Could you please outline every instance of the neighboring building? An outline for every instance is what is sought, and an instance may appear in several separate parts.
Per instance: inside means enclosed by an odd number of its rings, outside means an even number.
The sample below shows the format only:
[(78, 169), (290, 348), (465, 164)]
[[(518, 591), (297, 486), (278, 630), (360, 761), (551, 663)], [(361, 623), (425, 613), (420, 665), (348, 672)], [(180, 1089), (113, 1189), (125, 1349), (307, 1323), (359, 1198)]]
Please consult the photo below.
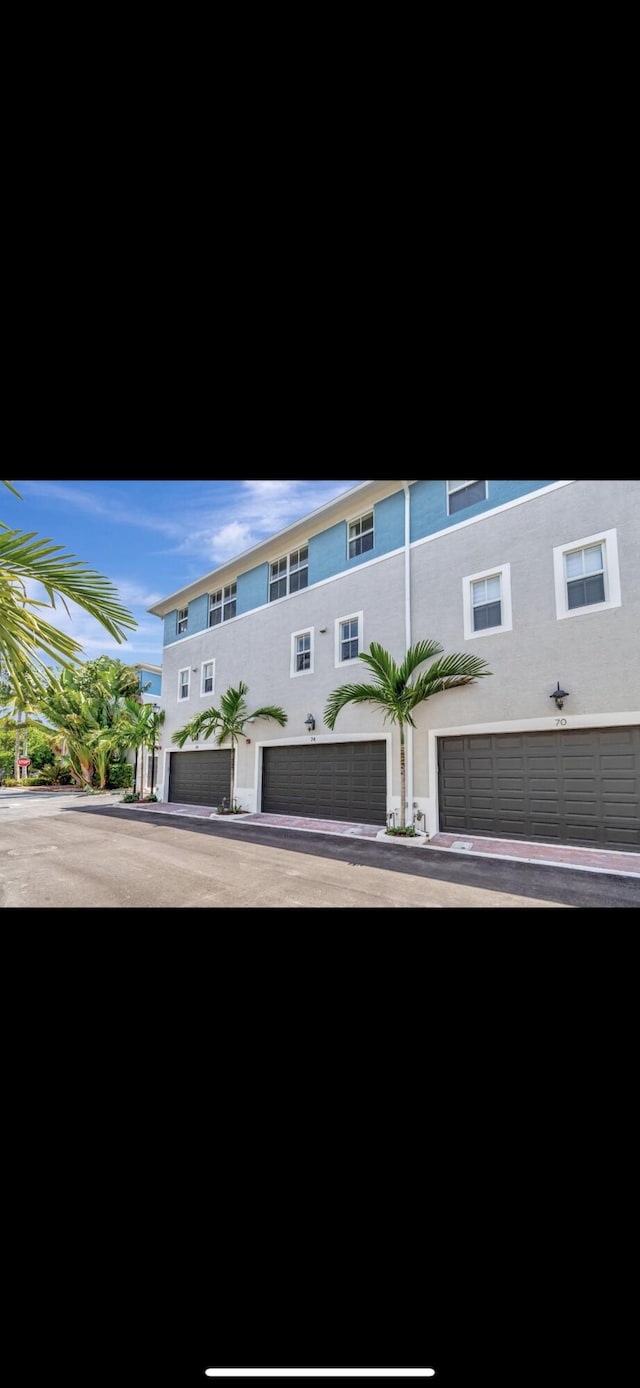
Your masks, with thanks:
[[(346, 706), (332, 734), (322, 722), (327, 696), (339, 683), (368, 681), (370, 672), (357, 657), (375, 639), (399, 662), (410, 644), (432, 637), (449, 653), (466, 650), (486, 658), (492, 676), (435, 696), (419, 707), (407, 743), (407, 821), (422, 811), (430, 836), (440, 830), (640, 851), (640, 482), (636, 481), (366, 481), (148, 609), (164, 621), (162, 753), (158, 795), (173, 802), (217, 805), (228, 791), (229, 752), (208, 742), (172, 748), (171, 734), (241, 679), (249, 686), (248, 705), (281, 704), (288, 713), (287, 727), (258, 720), (238, 747), (235, 797), (245, 809), (385, 824), (389, 813), (400, 808), (399, 734), (372, 704)], [(558, 685), (568, 693), (557, 703), (552, 694)]]
[[(129, 752), (126, 759), (136, 767), (135, 781), (137, 789), (143, 794), (148, 794), (152, 788), (152, 775), (154, 786), (158, 778), (158, 767), (160, 763), (161, 743), (156, 748), (154, 757), (150, 748), (138, 748), (137, 755), (135, 750)], [(137, 673), (140, 692), (139, 697), (141, 702), (155, 704), (160, 708), (162, 688), (162, 667), (154, 664), (144, 663), (135, 663), (133, 667)], [(159, 729), (159, 737), (162, 738), (162, 729)]]
[(141, 700), (145, 703), (160, 702), (162, 690), (162, 667), (157, 665), (140, 663), (135, 663), (133, 667), (137, 673)]

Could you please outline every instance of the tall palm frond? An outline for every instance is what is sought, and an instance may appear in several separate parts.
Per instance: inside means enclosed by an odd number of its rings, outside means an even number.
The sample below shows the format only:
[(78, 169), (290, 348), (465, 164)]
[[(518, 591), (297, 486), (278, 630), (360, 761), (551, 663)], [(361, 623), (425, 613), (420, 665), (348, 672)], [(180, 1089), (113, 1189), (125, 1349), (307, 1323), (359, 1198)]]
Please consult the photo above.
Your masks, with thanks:
[[(137, 628), (137, 621), (118, 599), (117, 590), (111, 582), (48, 538), (38, 538), (35, 533), (11, 529), (3, 524), (0, 528), (0, 657), (15, 689), (29, 677), (41, 690), (45, 687), (50, 661), (69, 666), (77, 662), (82, 652), (82, 645), (71, 636), (50, 623), (42, 614), (55, 609), (57, 599), (69, 616), (67, 600), (72, 601), (97, 620), (119, 644), (127, 640), (127, 630)], [(49, 601), (29, 596), (27, 586), (31, 581), (41, 584)], [(3, 482), (10, 491), (19, 496), (11, 484)]]
[[(482, 658), (464, 653), (445, 656), (442, 660), (432, 659), (443, 653), (443, 648), (436, 640), (420, 640), (409, 648), (400, 665), (378, 642), (371, 642), (369, 650), (358, 657), (372, 672), (376, 679), (366, 684), (344, 684), (331, 692), (326, 702), (323, 721), (333, 732), (339, 713), (348, 704), (373, 703), (382, 713), (383, 719), (398, 725), (400, 740), (401, 827), (406, 827), (405, 726), (415, 727), (414, 710), (435, 694), (464, 685), (473, 684), (477, 679), (492, 673)], [(433, 662), (426, 671), (413, 680), (416, 671), (427, 659)]]
[(230, 687), (220, 696), (220, 707), (211, 706), (194, 717), (182, 728), (173, 733), (172, 741), (182, 749), (188, 739), (194, 741), (207, 740), (215, 734), (216, 745), (221, 746), (228, 741), (231, 745), (230, 772), (230, 806), (234, 804), (235, 766), (237, 740), (244, 735), (246, 722), (260, 718), (272, 719), (284, 728), (288, 719), (286, 712), (279, 706), (263, 706), (249, 713), (246, 698), (249, 687), (241, 680), (237, 687)]

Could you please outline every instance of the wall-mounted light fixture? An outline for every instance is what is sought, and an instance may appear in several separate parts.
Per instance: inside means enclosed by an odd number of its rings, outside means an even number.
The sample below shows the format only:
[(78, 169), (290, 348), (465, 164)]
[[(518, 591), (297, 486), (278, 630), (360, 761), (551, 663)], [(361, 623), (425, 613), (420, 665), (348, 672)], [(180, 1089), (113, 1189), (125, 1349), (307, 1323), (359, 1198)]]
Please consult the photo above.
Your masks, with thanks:
[(563, 708), (564, 700), (569, 696), (569, 692), (560, 688), (560, 683), (558, 681), (556, 690), (549, 696), (555, 700), (557, 705), (557, 708), (561, 710)]
[(319, 628), (320, 635), (321, 634), (326, 634), (327, 630), (327, 628), (328, 627), (324, 626)]
[(305, 720), (305, 725), (308, 729), (310, 733), (314, 731), (315, 727), (315, 720), (312, 714), (310, 712)]

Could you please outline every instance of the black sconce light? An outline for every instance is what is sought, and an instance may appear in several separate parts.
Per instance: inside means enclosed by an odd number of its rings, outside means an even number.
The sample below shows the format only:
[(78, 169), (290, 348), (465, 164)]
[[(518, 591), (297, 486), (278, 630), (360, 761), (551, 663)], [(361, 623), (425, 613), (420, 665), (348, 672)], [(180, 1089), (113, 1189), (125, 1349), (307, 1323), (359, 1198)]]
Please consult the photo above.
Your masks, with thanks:
[(564, 700), (569, 696), (569, 692), (561, 689), (558, 681), (556, 690), (549, 696), (555, 700), (557, 705), (557, 708), (561, 710), (563, 707)]
[(310, 733), (314, 731), (315, 727), (315, 720), (313, 716), (309, 713), (305, 721), (305, 725), (308, 729)]

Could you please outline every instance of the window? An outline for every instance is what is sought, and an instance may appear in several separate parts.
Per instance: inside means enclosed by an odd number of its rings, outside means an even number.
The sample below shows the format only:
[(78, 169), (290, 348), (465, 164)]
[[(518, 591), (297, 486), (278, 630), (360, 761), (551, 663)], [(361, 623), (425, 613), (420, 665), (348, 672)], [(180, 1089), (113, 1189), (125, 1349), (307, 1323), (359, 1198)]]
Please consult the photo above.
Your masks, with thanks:
[(209, 605), (208, 626), (213, 627), (236, 616), (237, 583), (233, 582), (209, 595)]
[(293, 633), (291, 640), (291, 666), (290, 673), (292, 677), (298, 675), (313, 672), (314, 640), (314, 629)]
[(188, 667), (179, 671), (178, 680), (178, 701), (189, 699), (190, 671)]
[(558, 619), (621, 606), (621, 593), (616, 530), (609, 530), (553, 549), (556, 614)]
[(188, 606), (178, 609), (177, 616), (177, 634), (181, 634), (187, 631), (188, 621)]
[(510, 564), (504, 564), (498, 568), (482, 572), (463, 578), (463, 610), (464, 634), (466, 639), (479, 636), (498, 633), (512, 630), (512, 615), (510, 569)]
[(287, 556), (271, 563), (270, 570), (269, 601), (274, 601), (291, 593), (296, 592), (308, 586), (308, 546), (304, 545)]
[(448, 514), (454, 514), (477, 502), (487, 500), (487, 481), (476, 481), (456, 480), (447, 482), (447, 492)]
[(373, 511), (348, 524), (348, 557), (352, 558), (373, 549), (374, 537)]
[(203, 662), (201, 668), (201, 696), (212, 695), (214, 691), (214, 677), (215, 661), (212, 660), (207, 662)]
[(361, 611), (336, 620), (336, 645), (335, 662), (336, 666), (351, 662), (356, 661), (362, 648), (363, 636), (363, 615)]

